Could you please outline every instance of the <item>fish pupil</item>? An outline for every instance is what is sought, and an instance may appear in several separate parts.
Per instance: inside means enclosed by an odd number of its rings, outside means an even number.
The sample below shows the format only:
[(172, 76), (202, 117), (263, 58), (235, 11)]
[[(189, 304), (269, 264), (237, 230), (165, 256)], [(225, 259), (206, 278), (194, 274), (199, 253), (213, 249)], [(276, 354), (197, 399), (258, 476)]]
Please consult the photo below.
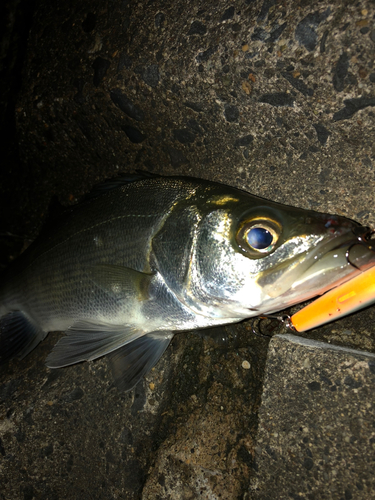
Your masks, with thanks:
[(272, 244), (273, 240), (273, 236), (270, 231), (264, 228), (260, 227), (254, 227), (248, 231), (247, 236), (247, 241), (249, 245), (255, 249), (259, 250), (263, 250), (268, 248)]

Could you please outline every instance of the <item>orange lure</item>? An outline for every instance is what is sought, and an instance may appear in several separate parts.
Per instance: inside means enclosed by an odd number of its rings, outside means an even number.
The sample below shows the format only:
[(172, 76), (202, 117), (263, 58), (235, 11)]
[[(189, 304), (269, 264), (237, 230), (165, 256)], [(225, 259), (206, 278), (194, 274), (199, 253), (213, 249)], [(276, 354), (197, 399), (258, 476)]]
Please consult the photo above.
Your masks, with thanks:
[(375, 266), (365, 271), (348, 281), (329, 291), (299, 311), (290, 318), (292, 325), (299, 333), (316, 327), (320, 325), (334, 320), (365, 307), (375, 302)]

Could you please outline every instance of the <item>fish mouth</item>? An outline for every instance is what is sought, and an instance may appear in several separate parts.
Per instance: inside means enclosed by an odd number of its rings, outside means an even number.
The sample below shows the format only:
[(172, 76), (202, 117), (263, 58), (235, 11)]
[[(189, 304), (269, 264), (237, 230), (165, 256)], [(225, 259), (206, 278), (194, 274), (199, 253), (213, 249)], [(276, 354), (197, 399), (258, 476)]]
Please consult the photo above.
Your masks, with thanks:
[(299, 263), (293, 268), (287, 271), (280, 281), (284, 289), (277, 292), (277, 286), (268, 292), (270, 299), (270, 313), (287, 308), (297, 303), (305, 301), (322, 294), (363, 272), (369, 268), (375, 265), (375, 240), (371, 238), (375, 232), (367, 227), (354, 225), (341, 235), (320, 243), (311, 251), (307, 252), (303, 261)]
[(359, 229), (368, 230), (365, 232), (361, 232), (354, 230), (352, 231), (358, 235), (358, 241), (355, 242), (347, 249), (346, 254), (347, 262), (362, 272), (366, 271), (366, 270), (375, 265), (375, 240), (371, 238), (375, 235), (375, 231), (368, 228), (364, 228), (360, 227), (354, 229)]
[(337, 237), (317, 245), (317, 248), (307, 254), (305, 261), (305, 268), (301, 278), (297, 283), (306, 279), (310, 276), (319, 272), (323, 273), (333, 269), (345, 267), (356, 269), (359, 271), (364, 271), (375, 264), (375, 241), (371, 241), (371, 236), (375, 233), (372, 229), (362, 226), (355, 226), (349, 231)]
[(320, 250), (320, 254), (319, 258), (315, 255), (313, 260), (308, 268), (294, 284), (292, 288), (296, 288), (304, 283), (309, 283), (309, 286), (315, 289), (318, 283), (326, 289), (318, 293), (322, 293), (344, 281), (353, 277), (358, 274), (375, 265), (375, 246), (366, 237), (367, 233), (363, 232), (361, 236), (356, 236), (349, 240), (343, 236), (339, 238), (340, 241), (333, 241), (324, 248)]

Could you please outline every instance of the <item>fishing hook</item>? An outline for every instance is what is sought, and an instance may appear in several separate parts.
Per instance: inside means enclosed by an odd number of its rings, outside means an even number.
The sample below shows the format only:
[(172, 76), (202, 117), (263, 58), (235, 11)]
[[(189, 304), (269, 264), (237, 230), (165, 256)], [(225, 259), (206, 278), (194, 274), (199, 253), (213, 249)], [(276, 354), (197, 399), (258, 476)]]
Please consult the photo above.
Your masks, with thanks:
[[(272, 320), (276, 320), (282, 323), (286, 328), (296, 332), (296, 330), (294, 326), (289, 315), (264, 315), (253, 318), (251, 323), (252, 331), (256, 336), (272, 338), (272, 335), (267, 334), (262, 331), (261, 324), (262, 320), (268, 319)], [(257, 331), (255, 325), (256, 320), (258, 322), (257, 327)]]

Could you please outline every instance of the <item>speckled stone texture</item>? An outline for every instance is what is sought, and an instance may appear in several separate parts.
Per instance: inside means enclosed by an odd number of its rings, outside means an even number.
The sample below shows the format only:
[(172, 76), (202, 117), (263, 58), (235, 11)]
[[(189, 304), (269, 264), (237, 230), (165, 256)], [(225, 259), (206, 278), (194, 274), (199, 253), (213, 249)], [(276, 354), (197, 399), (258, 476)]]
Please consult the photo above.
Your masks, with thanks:
[(110, 370), (105, 359), (73, 366), (69, 369), (50, 370), (44, 366), (45, 359), (58, 337), (53, 333), (23, 361), (14, 361), (0, 371), (0, 454), (1, 500), (26, 499), (152, 499), (239, 498), (247, 491), (251, 468), (267, 342), (252, 335), (242, 324), (218, 335), (202, 338), (193, 334), (178, 335), (155, 369), (129, 393), (121, 394), (114, 388)]
[[(374, 95), (375, 11), (373, 1), (311, 1), (241, 0), (237, 1), (173, 0), (136, 2), (132, 0), (35, 0), (35, 15), (23, 24), (31, 26), (23, 69), (13, 73), (10, 61), (23, 59), (5, 57), (7, 43), (1, 45), (0, 68), (6, 79), (14, 109), (0, 97), (0, 117), (7, 116), (0, 128), (3, 147), (13, 123), (12, 148), (0, 170), (0, 263), (15, 257), (37, 233), (46, 218), (52, 198), (65, 205), (75, 202), (98, 182), (123, 172), (144, 169), (161, 174), (189, 175), (224, 182), (285, 204), (345, 215), (365, 224), (375, 225), (374, 161), (375, 106)], [(191, 334), (178, 335), (151, 375), (127, 396), (115, 392), (105, 359), (53, 372), (44, 367), (45, 358), (59, 336), (52, 334), (22, 362), (15, 361), (0, 369), (0, 500), (111, 499), (227, 499), (252, 498), (254, 473), (262, 488), (278, 474), (253, 459), (268, 339), (253, 336), (251, 322), (225, 329), (212, 340)], [(308, 333), (309, 338), (375, 352), (373, 308)], [(303, 455), (288, 474), (304, 472), (303, 480), (295, 477), (305, 498), (311, 499), (319, 459)], [(336, 468), (338, 477), (345, 476), (347, 464), (357, 469), (363, 462), (362, 451), (342, 456)], [(322, 393), (329, 387), (319, 380), (321, 392), (295, 386), (295, 401)], [(366, 417), (361, 405), (350, 410), (354, 422)], [(329, 412), (332, 426), (343, 418), (333, 404)], [(286, 349), (279, 354), (281, 366), (289, 360)], [(360, 499), (361, 491), (354, 485), (348, 494)], [(276, 498), (289, 494), (292, 486), (285, 485)], [(302, 464), (306, 457), (315, 463), (310, 471)], [(365, 488), (371, 483), (370, 471), (361, 480)], [(18, 1), (26, 17), (33, 8)], [(310, 369), (304, 368), (315, 382), (313, 355)], [(325, 495), (330, 499), (330, 488), (340, 483), (326, 483)], [(311, 411), (316, 417), (316, 436), (320, 424), (311, 399)], [(358, 393), (367, 390), (365, 380)], [(344, 433), (338, 426), (331, 433)]]
[(342, 348), (289, 335), (276, 335), (269, 346), (262, 399), (259, 415), (259, 429), (255, 451), (257, 472), (250, 498), (265, 499), (275, 498), (344, 500), (373, 498), (375, 487), (374, 471), (375, 461), (375, 397), (374, 393), (375, 375), (375, 354)]
[(139, 168), (170, 174), (185, 174), (220, 180), (272, 199), (309, 208), (335, 212), (373, 222), (374, 150), (374, 7), (373, 2), (332, 1), (312, 2), (240, 1), (232, 5), (226, 1), (208, 2), (194, 0), (189, 2), (169, 1), (134, 2), (129, 0), (68, 2), (59, 0), (52, 4), (39, 0), (30, 37), (22, 91), (16, 109), (21, 159), (30, 166), (18, 176), (18, 182), (25, 182), (25, 204), (34, 196), (45, 201), (38, 203), (39, 215), (49, 202), (46, 193), (55, 193), (63, 203), (80, 196), (92, 184), (121, 171)]

